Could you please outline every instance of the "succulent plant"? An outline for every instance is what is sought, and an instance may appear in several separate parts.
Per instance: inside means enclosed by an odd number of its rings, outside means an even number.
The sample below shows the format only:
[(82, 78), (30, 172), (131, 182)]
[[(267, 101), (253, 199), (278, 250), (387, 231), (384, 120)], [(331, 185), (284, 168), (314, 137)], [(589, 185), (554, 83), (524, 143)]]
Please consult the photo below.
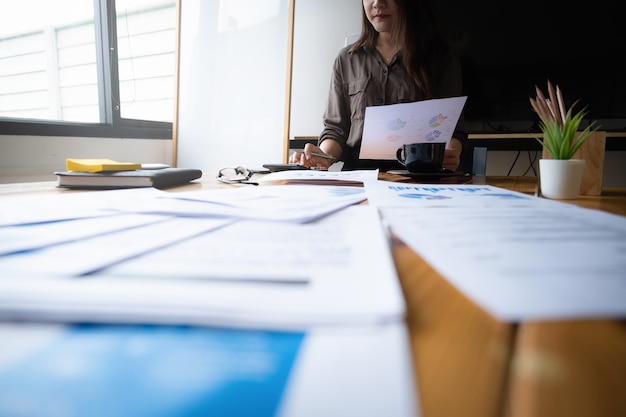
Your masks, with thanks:
[(587, 113), (586, 107), (574, 114), (574, 108), (578, 100), (567, 110), (565, 106), (562, 93), (558, 86), (554, 87), (548, 79), (548, 95), (547, 99), (540, 88), (536, 87), (536, 98), (530, 98), (530, 102), (534, 111), (538, 114), (540, 119), (539, 126), (544, 136), (543, 140), (539, 138), (535, 138), (554, 159), (570, 160), (576, 152), (599, 126), (595, 120), (578, 133), (580, 125)]

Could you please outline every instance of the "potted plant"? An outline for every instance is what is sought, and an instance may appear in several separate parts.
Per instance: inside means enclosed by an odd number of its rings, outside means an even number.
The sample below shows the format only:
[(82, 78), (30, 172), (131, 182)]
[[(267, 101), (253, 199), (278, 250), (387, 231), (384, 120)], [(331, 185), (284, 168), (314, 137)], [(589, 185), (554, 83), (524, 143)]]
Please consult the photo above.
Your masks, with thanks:
[(574, 114), (574, 108), (578, 101), (574, 102), (570, 109), (566, 109), (562, 93), (558, 86), (554, 88), (552, 84), (548, 79), (548, 97), (546, 97), (540, 89), (536, 86), (536, 98), (530, 98), (530, 103), (540, 119), (539, 125), (543, 135), (543, 139), (535, 138), (552, 158), (543, 158), (539, 161), (541, 194), (546, 197), (557, 199), (576, 199), (579, 195), (585, 163), (584, 159), (573, 159), (574, 155), (580, 148), (599, 127), (595, 121), (591, 123), (581, 131), (579, 131), (580, 125), (587, 112), (586, 107)]

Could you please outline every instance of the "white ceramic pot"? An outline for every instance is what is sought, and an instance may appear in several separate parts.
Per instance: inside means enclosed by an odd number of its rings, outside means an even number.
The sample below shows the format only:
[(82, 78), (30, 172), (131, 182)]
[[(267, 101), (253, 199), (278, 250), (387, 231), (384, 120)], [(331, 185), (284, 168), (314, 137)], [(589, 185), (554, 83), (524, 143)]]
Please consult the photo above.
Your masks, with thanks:
[(562, 160), (546, 159), (539, 160), (539, 177), (542, 196), (552, 199), (578, 199), (585, 165), (585, 160), (579, 159)]

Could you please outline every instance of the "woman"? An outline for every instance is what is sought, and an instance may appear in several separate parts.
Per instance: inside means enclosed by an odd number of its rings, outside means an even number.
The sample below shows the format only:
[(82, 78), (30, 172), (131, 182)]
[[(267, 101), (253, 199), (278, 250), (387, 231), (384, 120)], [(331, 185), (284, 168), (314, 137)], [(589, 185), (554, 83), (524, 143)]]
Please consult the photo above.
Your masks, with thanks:
[[(303, 152), (296, 152), (290, 156), (289, 162), (311, 167), (327, 168), (336, 161), (344, 161), (344, 169), (359, 168), (358, 158), (363, 130), (365, 108), (369, 106), (392, 104), (462, 95), (460, 64), (440, 37), (436, 27), (434, 15), (427, 0), (363, 0), (362, 33), (355, 43), (342, 49), (335, 60), (326, 110), (324, 114), (324, 127), (317, 145), (307, 144)], [(467, 136), (464, 130), (464, 123), (462, 115), (446, 151), (444, 168), (455, 171), (459, 168), (461, 153), (466, 146)], [(320, 153), (327, 154), (332, 157), (321, 157)]]

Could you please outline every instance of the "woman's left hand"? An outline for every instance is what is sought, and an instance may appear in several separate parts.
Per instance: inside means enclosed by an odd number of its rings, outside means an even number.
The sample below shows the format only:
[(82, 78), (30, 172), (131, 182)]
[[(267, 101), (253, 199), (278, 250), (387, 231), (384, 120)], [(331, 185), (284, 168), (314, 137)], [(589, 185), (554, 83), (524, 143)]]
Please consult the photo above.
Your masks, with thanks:
[(446, 149), (443, 164), (443, 168), (453, 171), (457, 170), (460, 164), (460, 158), (462, 149), (462, 145), (460, 141), (456, 138), (452, 138)]

